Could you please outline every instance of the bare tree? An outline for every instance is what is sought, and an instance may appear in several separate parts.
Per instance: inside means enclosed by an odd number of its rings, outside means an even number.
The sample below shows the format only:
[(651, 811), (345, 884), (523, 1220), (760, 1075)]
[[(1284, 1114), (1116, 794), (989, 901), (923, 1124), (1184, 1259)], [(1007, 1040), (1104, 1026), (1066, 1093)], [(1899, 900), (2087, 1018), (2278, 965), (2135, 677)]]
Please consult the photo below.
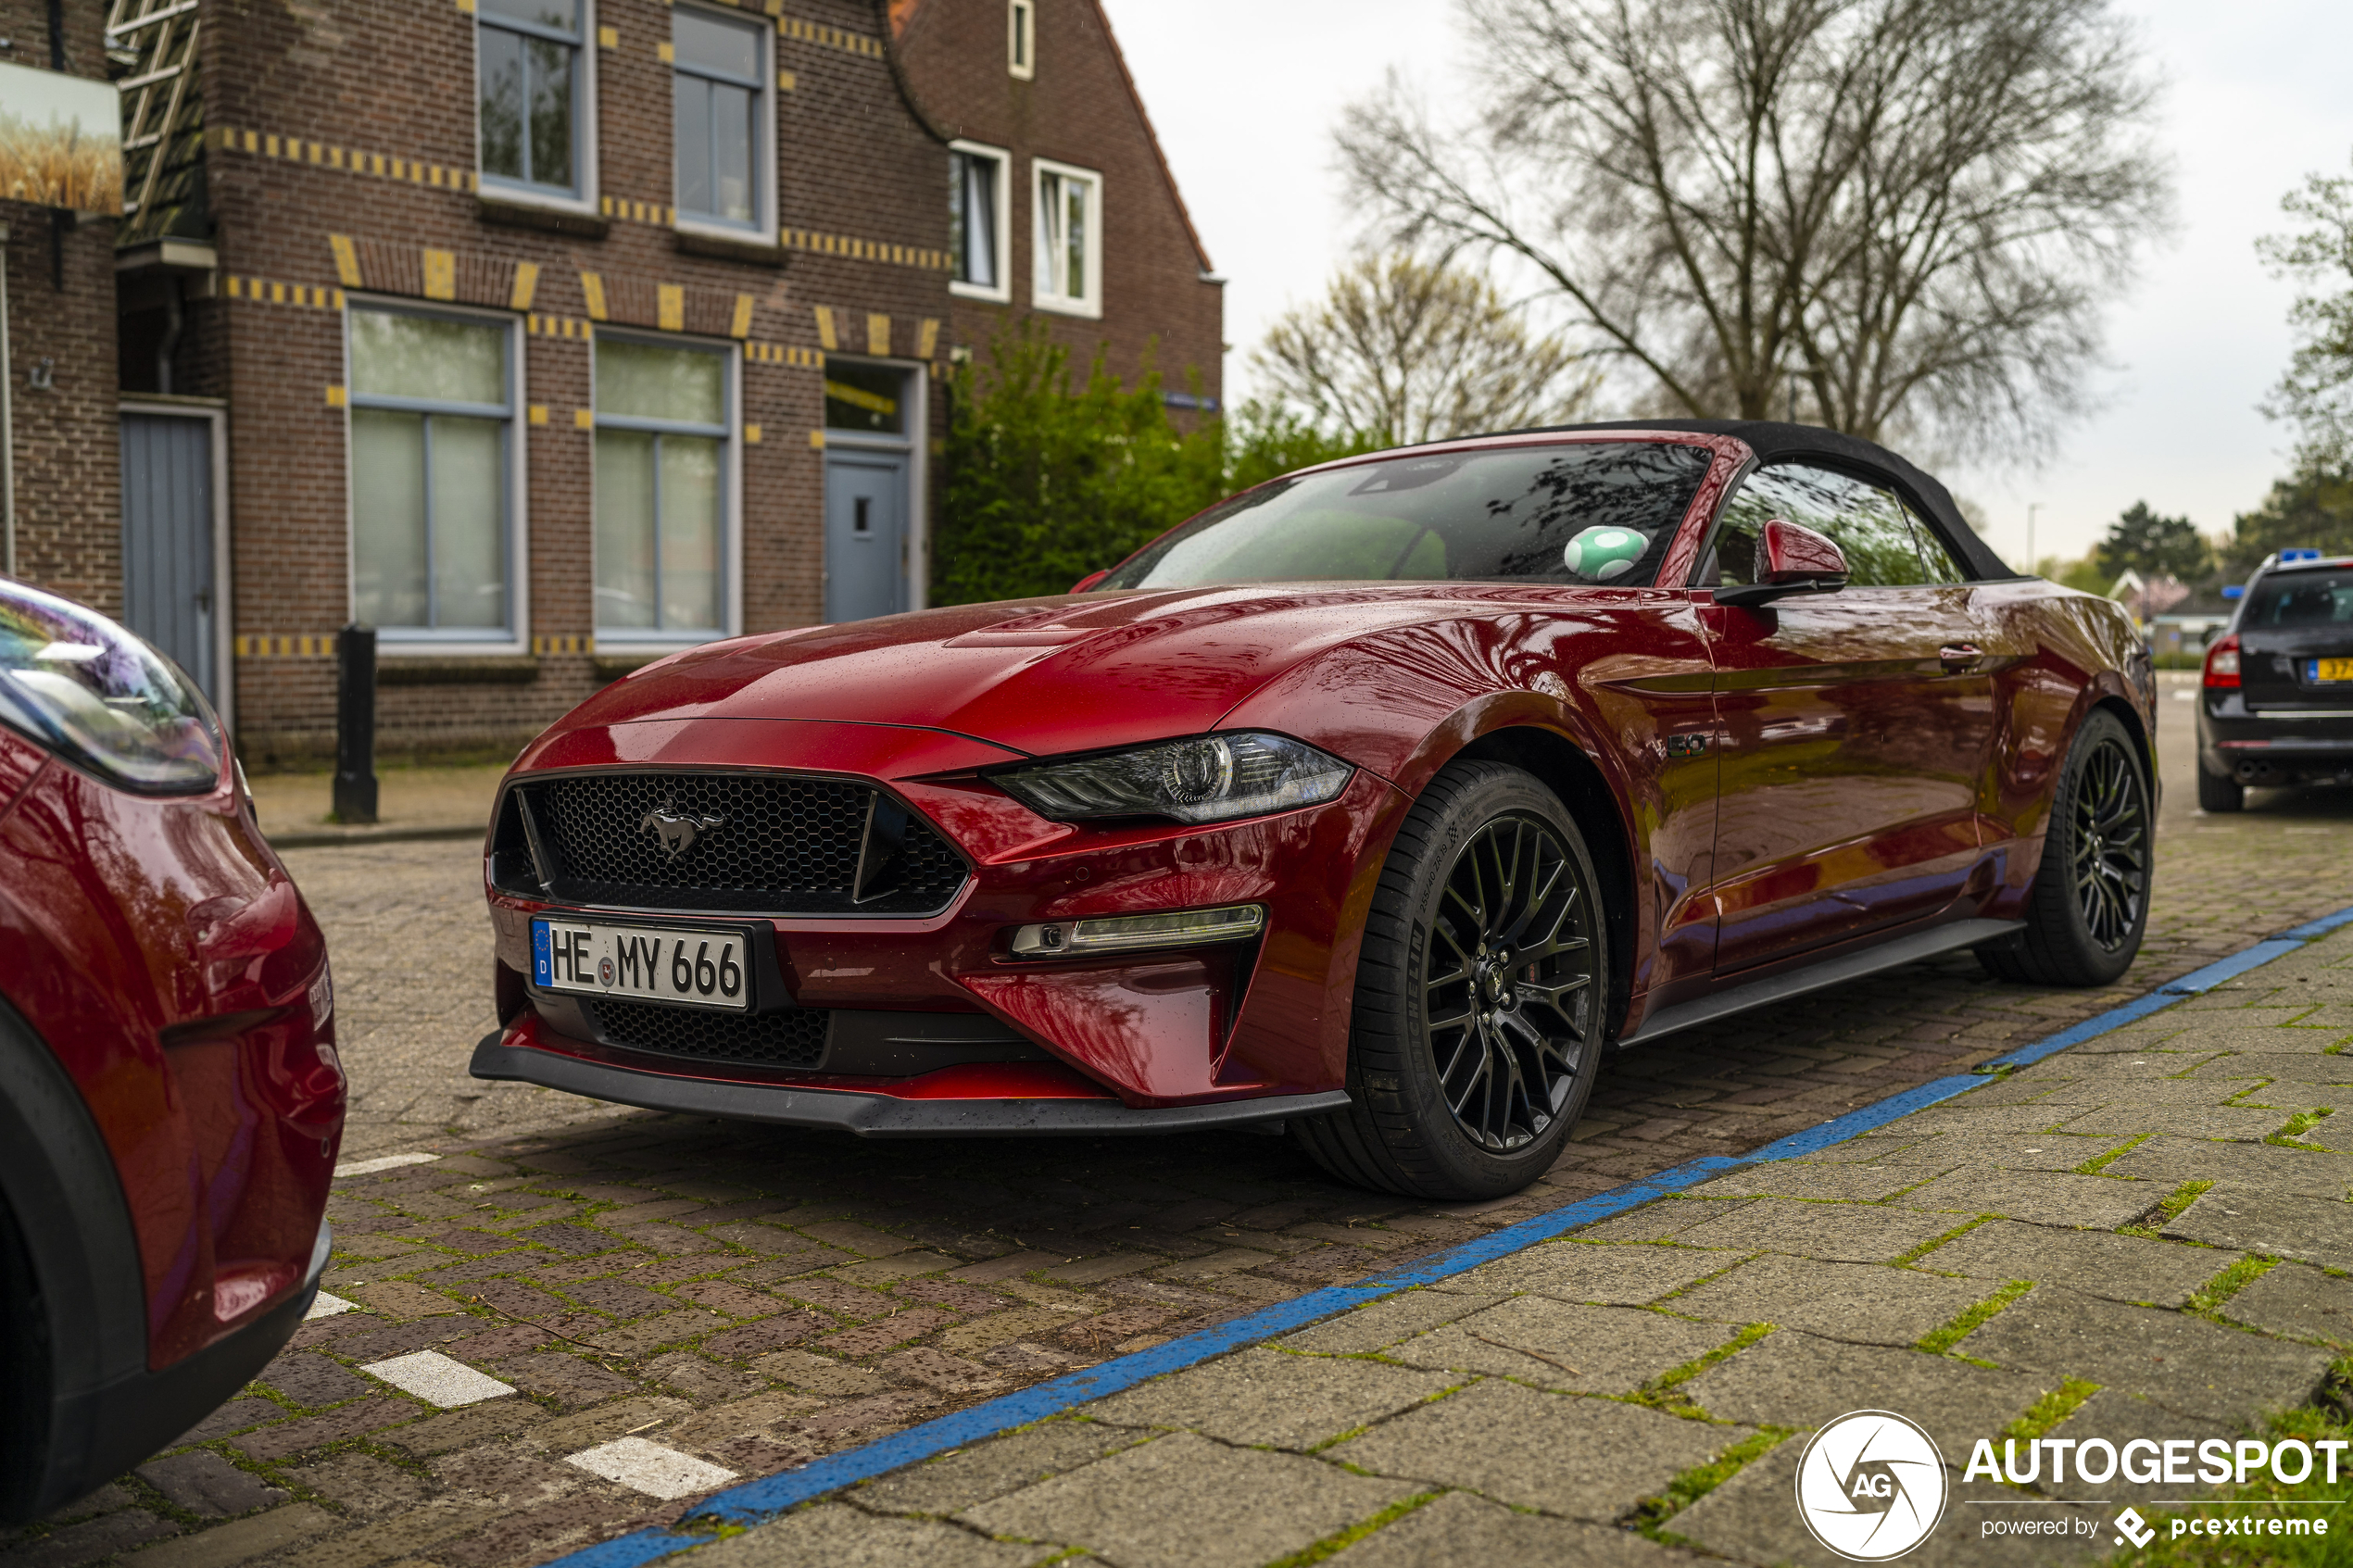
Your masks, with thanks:
[(2299, 425), (2308, 457), (2342, 462), (2353, 453), (2353, 177), (2314, 175), (2282, 201), (2285, 212), (2308, 225), (2299, 232), (2259, 240), (2259, 251), (2276, 274), (2295, 280), (2301, 287), (2289, 319), (2300, 336), (2288, 369), (2263, 406), (2265, 413)]
[(1799, 415), (1867, 437), (1925, 426), (1971, 445), (1994, 433), (2032, 443), (2051, 414), (2080, 407), (2083, 373), (2098, 356), (2100, 307), (2124, 283), (2138, 248), (2166, 223), (2171, 178), (2146, 143), (2154, 93), (2129, 32), (2102, 0), (1464, 0), (1483, 99), (1470, 122), (1441, 128), (1399, 82), (1346, 114), (1339, 142), (1352, 190), (1391, 241), (1501, 253), (1537, 274), (1604, 351), (1638, 375), (1638, 402), (1693, 417)]
[(1322, 302), (1288, 311), (1270, 330), (1252, 359), (1271, 400), (1302, 408), (1318, 427), (1396, 445), (1570, 420), (1579, 412), (1596, 380), (1579, 356), (1556, 338), (1536, 338), (1484, 276), (1464, 268), (1436, 265), (1400, 253), (1358, 260), (1337, 274)]

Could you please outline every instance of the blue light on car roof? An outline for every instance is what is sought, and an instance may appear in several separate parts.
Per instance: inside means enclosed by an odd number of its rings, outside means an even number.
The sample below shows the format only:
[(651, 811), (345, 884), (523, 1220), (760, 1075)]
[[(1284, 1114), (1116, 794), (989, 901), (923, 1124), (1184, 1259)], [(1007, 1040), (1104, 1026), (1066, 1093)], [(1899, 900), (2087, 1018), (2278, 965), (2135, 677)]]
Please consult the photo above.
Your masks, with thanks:
[(2312, 547), (2296, 547), (2283, 549), (2280, 554), (2282, 563), (2321, 559), (2322, 555), (2320, 549)]
[(2221, 590), (2221, 596), (2228, 601), (2243, 597), (2246, 592), (2245, 586), (2241, 584), (2226, 584)]

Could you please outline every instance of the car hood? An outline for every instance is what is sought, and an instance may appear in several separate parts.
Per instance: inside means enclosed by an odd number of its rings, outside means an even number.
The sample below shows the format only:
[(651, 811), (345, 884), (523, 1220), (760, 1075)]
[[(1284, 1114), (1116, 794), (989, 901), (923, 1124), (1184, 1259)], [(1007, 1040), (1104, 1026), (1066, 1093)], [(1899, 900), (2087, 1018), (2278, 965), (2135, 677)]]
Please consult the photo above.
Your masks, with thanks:
[(912, 726), (946, 730), (1033, 756), (1112, 746), (1205, 731), (1257, 687), (1338, 643), (1400, 626), (1494, 609), (1498, 600), (1525, 602), (1520, 592), (1478, 584), (1389, 586), (1287, 584), (1119, 593), (963, 606), (739, 639), (677, 654), (612, 684), (574, 711), (560, 728), (698, 718), (783, 719)]

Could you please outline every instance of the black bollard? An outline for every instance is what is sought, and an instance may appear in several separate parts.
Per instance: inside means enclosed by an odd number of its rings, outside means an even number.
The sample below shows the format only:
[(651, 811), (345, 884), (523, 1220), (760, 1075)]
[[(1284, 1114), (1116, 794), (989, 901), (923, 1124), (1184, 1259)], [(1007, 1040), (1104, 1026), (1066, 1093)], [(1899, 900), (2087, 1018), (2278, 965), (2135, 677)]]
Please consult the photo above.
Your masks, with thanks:
[(345, 825), (373, 825), (378, 820), (378, 784), (375, 774), (375, 710), (376, 633), (371, 629), (350, 624), (340, 631), (337, 637), (338, 675), (337, 752), (333, 791), (333, 820)]

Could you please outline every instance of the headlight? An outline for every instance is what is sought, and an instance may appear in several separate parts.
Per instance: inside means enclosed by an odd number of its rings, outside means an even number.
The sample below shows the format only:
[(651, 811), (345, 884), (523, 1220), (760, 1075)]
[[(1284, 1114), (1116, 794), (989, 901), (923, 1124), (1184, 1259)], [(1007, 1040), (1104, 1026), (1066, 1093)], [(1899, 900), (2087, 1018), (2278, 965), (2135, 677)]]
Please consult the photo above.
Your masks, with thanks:
[(0, 721), (121, 788), (150, 794), (204, 794), (219, 782), (225, 747), (216, 720), (194, 683), (155, 649), (120, 625), (80, 606), (16, 583), (0, 584)]
[(1202, 736), (1114, 752), (990, 771), (988, 776), (1043, 817), (1058, 821), (1150, 816), (1193, 823), (1220, 822), (1281, 811), (1328, 801), (1339, 795), (1353, 773), (1352, 766), (1302, 743), (1278, 735), (1245, 733)]

